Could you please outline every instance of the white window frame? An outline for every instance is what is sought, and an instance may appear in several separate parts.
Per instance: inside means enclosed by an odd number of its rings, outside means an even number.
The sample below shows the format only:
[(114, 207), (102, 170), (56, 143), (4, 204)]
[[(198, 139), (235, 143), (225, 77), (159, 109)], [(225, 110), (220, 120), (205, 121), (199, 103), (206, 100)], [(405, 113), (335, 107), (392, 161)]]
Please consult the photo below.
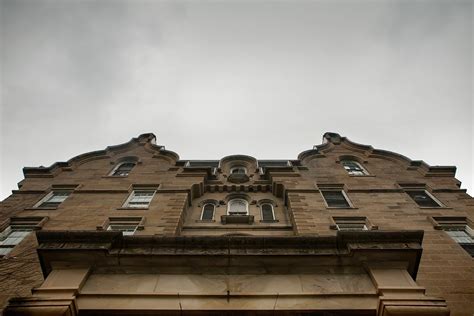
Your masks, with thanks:
[[(134, 168), (136, 167), (137, 163), (138, 162), (132, 161), (123, 161), (116, 165), (109, 174), (109, 176), (116, 177), (127, 177)], [(127, 175), (114, 175), (114, 173), (123, 165), (128, 163), (130, 163), (134, 164), (134, 166), (129, 172)]]
[[(261, 217), (262, 221), (269, 222), (274, 221), (276, 220), (275, 215), (274, 205), (272, 203), (268, 202), (264, 202), (260, 204), (260, 209)], [(263, 208), (264, 205), (270, 205), (272, 212), (272, 219), (264, 219)]]
[[(6, 251), (5, 252), (1, 251), (0, 256), (3, 256), (8, 254), (27, 237), (30, 233), (34, 231), (34, 228), (29, 225), (13, 225), (16, 227), (12, 227), (12, 225), (8, 225), (0, 234), (0, 249), (6, 249)], [(27, 232), (25, 231), (29, 232), (20, 238), (17, 243), (13, 244), (3, 245), (3, 243), (9, 236), (15, 232), (16, 231), (20, 231)], [(24, 228), (20, 227), (24, 226)], [(16, 237), (19, 238), (21, 237)]]
[[(200, 220), (203, 221), (213, 221), (215, 217), (216, 209), (216, 205), (215, 203), (207, 202), (202, 206)], [(210, 219), (203, 219), (204, 211), (206, 205), (212, 205), (213, 207), (213, 211), (212, 218)]]
[[(63, 190), (57, 189), (59, 190), (53, 190), (50, 192), (45, 196), (38, 202), (34, 205), (34, 208), (41, 208), (50, 209), (54, 209), (58, 207), (62, 204), (63, 204), (66, 199), (71, 195), (72, 191), (70, 190)], [(53, 198), (55, 193), (59, 193), (60, 192), (64, 192), (68, 193), (68, 194), (65, 199), (55, 206), (50, 207), (44, 206), (43, 207), (41, 206), (42, 204), (47, 202), (52, 198)]]
[[(422, 188), (406, 188), (408, 189), (404, 189), (404, 191), (414, 203), (420, 208), (445, 208), (446, 206), (442, 203), (428, 191), (426, 189)], [(407, 193), (411, 191), (424, 191), (426, 195), (432, 199), (438, 206), (421, 206)]]
[[(129, 225), (121, 223), (122, 224), (115, 224), (112, 222), (110, 222), (107, 227), (107, 231), (118, 231), (122, 232), (122, 235), (126, 236), (130, 236), (135, 234), (135, 233), (138, 229), (139, 224), (133, 225), (135, 224), (129, 224)], [(126, 231), (118, 229), (112, 229), (112, 226), (124, 226), (122, 227), (130, 226), (128, 227), (134, 226), (133, 232)]]
[[(343, 159), (341, 162), (341, 164), (346, 172), (350, 175), (353, 176), (365, 176), (370, 175), (366, 168), (360, 163), (358, 161), (351, 159)], [(350, 162), (355, 164), (359, 166), (359, 167), (362, 171), (362, 174), (355, 174), (345, 168), (344, 162)]]
[[(366, 224), (358, 223), (339, 223), (338, 225), (336, 221), (336, 226), (337, 230), (342, 231), (364, 231), (368, 230), (368, 228)], [(347, 229), (343, 227), (345, 226), (358, 226), (356, 225), (360, 225), (363, 227), (360, 229)]]
[[(472, 229), (467, 225), (461, 226), (463, 225), (441, 225), (443, 231), (447, 233), (451, 238), (459, 244), (474, 244), (474, 230)], [(468, 238), (472, 239), (468, 242), (463, 242), (459, 240), (455, 239), (460, 237), (455, 237), (449, 234), (450, 231), (460, 231), (465, 233), (469, 236), (467, 237), (462, 237), (464, 238)]]
[[(122, 207), (124, 208), (135, 209), (148, 209), (156, 193), (156, 190), (142, 189), (137, 188), (132, 191), (125, 202)], [(146, 206), (142, 205), (130, 205), (130, 202), (132, 202), (136, 192), (139, 192), (142, 191), (152, 192), (152, 194)]]
[[(233, 199), (229, 200), (227, 210), (227, 215), (244, 216), (250, 215), (249, 214), (249, 204), (247, 200), (242, 198), (231, 198)], [(235, 212), (231, 212), (231, 205), (233, 201), (243, 201), (246, 207), (246, 214), (236, 214)]]
[[(346, 193), (343, 189), (329, 189), (321, 188), (319, 191), (324, 201), (326, 208), (335, 209), (341, 209), (354, 208), (354, 207), (351, 201)], [(330, 191), (335, 192), (341, 192), (343, 196), (348, 204), (348, 206), (341, 207), (339, 206), (329, 206), (329, 205), (326, 200), (326, 198), (323, 193), (323, 191), (326, 192)]]

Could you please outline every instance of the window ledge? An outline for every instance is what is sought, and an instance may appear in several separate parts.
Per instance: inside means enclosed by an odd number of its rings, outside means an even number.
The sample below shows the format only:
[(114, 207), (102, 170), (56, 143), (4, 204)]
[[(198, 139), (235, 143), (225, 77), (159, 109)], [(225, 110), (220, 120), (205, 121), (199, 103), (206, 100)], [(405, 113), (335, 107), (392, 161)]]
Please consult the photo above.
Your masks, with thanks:
[(105, 176), (102, 176), (102, 178), (127, 178), (128, 176), (129, 175), (125, 176), (114, 176), (109, 175)]
[(195, 220), (196, 223), (214, 223), (217, 221), (213, 220)]
[(377, 177), (374, 175), (349, 175), (349, 177)]
[(24, 208), (24, 210), (56, 210), (59, 208), (57, 207), (31, 207), (27, 208)]
[(147, 210), (150, 208), (144, 208), (142, 207), (138, 208), (137, 206), (137, 208), (131, 207), (120, 207), (122, 208), (117, 208), (117, 210)]
[(332, 210), (333, 209), (359, 209), (356, 207), (331, 207), (328, 206), (325, 208), (330, 209)]
[(445, 207), (441, 206), (437, 207), (423, 207), (419, 206), (419, 209), (436, 209), (434, 210), (439, 209), (452, 209), (452, 207)]
[(280, 221), (277, 219), (273, 220), (260, 220), (261, 223), (277, 223)]

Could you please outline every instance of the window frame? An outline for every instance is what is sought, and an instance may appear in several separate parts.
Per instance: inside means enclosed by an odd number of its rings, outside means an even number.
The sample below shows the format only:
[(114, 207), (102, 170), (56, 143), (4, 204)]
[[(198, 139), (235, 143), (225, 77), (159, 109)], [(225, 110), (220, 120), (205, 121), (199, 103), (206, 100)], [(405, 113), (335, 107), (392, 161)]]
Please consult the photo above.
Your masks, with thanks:
[[(0, 249), (4, 249), (8, 250), (4, 252), (0, 250), (0, 258), (6, 256), (18, 245), (26, 238), (28, 237), (30, 233), (41, 229), (46, 222), (50, 217), (44, 216), (30, 216), (28, 217), (14, 217), (10, 218), (3, 222), (0, 228)], [(17, 243), (13, 244), (7, 244), (5, 245), (1, 243), (10, 237), (10, 235), (16, 231), (25, 231), (29, 232), (20, 238)]]
[[(228, 201), (227, 206), (226, 214), (229, 216), (246, 216), (250, 215), (249, 208), (249, 203), (246, 199), (239, 197), (235, 197), (237, 198), (233, 198)], [(245, 205), (246, 209), (246, 214), (235, 214), (235, 212), (231, 212), (231, 206), (233, 201), (243, 201)]]
[[(322, 197), (324, 201), (326, 208), (333, 209), (351, 209), (355, 208), (352, 203), (344, 189), (326, 188), (320, 188), (319, 190)], [(348, 205), (346, 206), (329, 206), (329, 204), (326, 199), (323, 192), (341, 192), (341, 193), (345, 200)]]
[[(441, 230), (448, 235), (450, 239), (463, 248), (464, 251), (474, 258), (474, 222), (467, 217), (447, 216), (431, 216), (427, 218), (429, 218), (433, 225), (436, 230)], [(468, 242), (461, 242), (454, 238), (457, 238), (448, 233), (450, 231), (462, 231), (472, 240)]]
[[(33, 207), (33, 208), (38, 209), (56, 209), (66, 201), (72, 193), (73, 192), (72, 190), (62, 189), (53, 189), (37, 202)], [(47, 202), (54, 197), (55, 193), (60, 193), (58, 192), (63, 192), (68, 193), (66, 197), (59, 203), (58, 203), (54, 206), (41, 206), (45, 203), (49, 203)], [(50, 203), (52, 203), (52, 202), (48, 202)]]
[[(127, 160), (119, 163), (109, 172), (108, 176), (113, 177), (119, 177), (117, 178), (124, 177), (128, 177), (131, 171), (136, 167), (138, 163), (135, 161)], [(130, 169), (126, 175), (115, 175), (115, 173), (120, 167), (124, 165), (125, 164), (133, 164), (134, 166)]]
[[(333, 230), (344, 231), (362, 231), (377, 230), (379, 226), (372, 225), (372, 224), (368, 219), (366, 216), (334, 216), (330, 217), (330, 219), (331, 224), (329, 228)], [(363, 225), (363, 228), (361, 229), (356, 230), (352, 229), (340, 229), (342, 224), (343, 226), (344, 224), (349, 225)]]
[[(359, 162), (357, 160), (351, 159), (342, 159), (340, 162), (342, 166), (348, 175), (356, 177), (358, 176), (361, 177), (365, 176), (369, 176), (370, 174), (366, 168)], [(346, 168), (345, 163), (347, 162), (356, 164), (362, 171), (362, 174), (357, 174), (351, 173), (351, 171), (347, 169)]]
[[(274, 211), (275, 205), (267, 201), (260, 203), (259, 206), (260, 208), (261, 222), (273, 222), (277, 221), (276, 217), (275, 216), (275, 209)], [(270, 219), (265, 219), (264, 216), (263, 209), (264, 205), (269, 205), (271, 208), (272, 214), (272, 218)]]
[[(208, 202), (204, 203), (201, 209), (200, 221), (210, 221), (210, 222), (215, 220), (216, 206), (216, 204), (211, 202)], [(213, 207), (212, 218), (210, 219), (203, 219), (204, 212), (207, 205), (212, 205)]]
[[(134, 188), (125, 201), (122, 206), (122, 208), (127, 209), (149, 209), (149, 207), (156, 193), (156, 189), (135, 188)], [(135, 196), (135, 193), (140, 191), (147, 192), (152, 192), (152, 194), (146, 206), (138, 205), (140, 206), (131, 206), (130, 203)]]
[[(404, 188), (404, 193), (410, 197), (410, 200), (414, 202), (419, 208), (428, 209), (446, 208), (446, 206), (434, 196), (425, 188)], [(437, 204), (439, 205), (437, 206), (422, 206), (416, 202), (416, 200), (407, 192), (413, 192), (415, 191), (422, 191)]]
[[(229, 171), (229, 174), (232, 175), (238, 175), (236, 174), (243, 175), (247, 175), (248, 173), (248, 171), (246, 167), (245, 166), (237, 165), (238, 166), (231, 167)], [(234, 170), (239, 170), (239, 169), (244, 171), (243, 173), (239, 172), (234, 173)]]

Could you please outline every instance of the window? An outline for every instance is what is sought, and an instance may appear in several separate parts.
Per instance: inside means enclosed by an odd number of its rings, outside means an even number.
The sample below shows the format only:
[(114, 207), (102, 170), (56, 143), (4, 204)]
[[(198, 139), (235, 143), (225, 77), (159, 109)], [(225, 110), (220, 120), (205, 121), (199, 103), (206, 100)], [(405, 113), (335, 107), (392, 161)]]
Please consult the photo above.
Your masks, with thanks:
[(427, 207), (431, 208), (436, 207), (441, 207), (441, 204), (430, 194), (425, 190), (406, 190), (405, 192), (421, 207)]
[(134, 167), (137, 164), (134, 162), (124, 162), (120, 164), (112, 171), (111, 176), (115, 176), (124, 177), (128, 176), (130, 172)]
[(129, 208), (148, 208), (149, 205), (156, 191), (152, 190), (134, 190), (129, 197), (126, 202), (124, 206), (124, 207)]
[(274, 221), (275, 219), (273, 207), (273, 205), (269, 203), (265, 203), (261, 205), (262, 220), (265, 221)]
[(111, 217), (113, 218), (109, 218), (109, 222), (107, 228), (108, 231), (121, 231), (124, 236), (127, 235), (133, 235), (138, 228), (143, 219), (140, 217)]
[(228, 206), (228, 215), (248, 215), (248, 203), (246, 200), (242, 199), (233, 199), (229, 201)]
[(0, 234), (0, 256), (3, 256), (7, 254), (26, 237), (29, 233), (38, 228), (45, 218), (41, 217), (28, 217), (24, 218), (11, 218), (9, 224)]
[(474, 229), (470, 226), (467, 217), (434, 217), (432, 218), (436, 225), (435, 226), (436, 229), (440, 229), (444, 231), (454, 240), (467, 252), (474, 258)]
[(231, 167), (230, 174), (246, 174), (247, 172), (246, 168), (241, 166), (237, 166), (232, 168)]
[(335, 229), (342, 231), (361, 231), (368, 230), (367, 219), (366, 217), (333, 217), (333, 220), (335, 224)]
[(351, 206), (348, 201), (345, 194), (342, 190), (338, 191), (334, 190), (330, 190), (324, 191), (325, 190), (321, 191), (321, 192), (325, 200), (328, 207), (337, 208), (350, 208)]
[(368, 173), (366, 169), (362, 167), (359, 163), (353, 160), (343, 160), (342, 163), (343, 166), (349, 175), (359, 176), (368, 175)]
[(201, 220), (206, 221), (211, 221), (214, 219), (215, 205), (212, 203), (207, 203), (203, 206), (201, 216)]
[(61, 203), (65, 201), (70, 194), (72, 192), (68, 191), (53, 191), (40, 201), (36, 206), (38, 208), (57, 208)]

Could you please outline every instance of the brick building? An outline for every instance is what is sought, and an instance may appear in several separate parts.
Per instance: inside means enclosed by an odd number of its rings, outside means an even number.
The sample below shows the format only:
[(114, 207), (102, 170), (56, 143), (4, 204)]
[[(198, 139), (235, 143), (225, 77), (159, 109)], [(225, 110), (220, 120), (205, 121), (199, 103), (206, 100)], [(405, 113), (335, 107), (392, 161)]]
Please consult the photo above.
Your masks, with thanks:
[(413, 161), (399, 154), (354, 143), (334, 133), (326, 133), (322, 144), (302, 153), (294, 160), (260, 160), (244, 155), (235, 155), (216, 160), (180, 160), (177, 154), (157, 145), (153, 134), (143, 134), (127, 143), (80, 155), (66, 162), (58, 162), (50, 167), (24, 168), (25, 178), (11, 196), (2, 202), (0, 236), (0, 303), (6, 315), (294, 315), (474, 315), (474, 200), (460, 186), (453, 167), (432, 167), (421, 161)]

